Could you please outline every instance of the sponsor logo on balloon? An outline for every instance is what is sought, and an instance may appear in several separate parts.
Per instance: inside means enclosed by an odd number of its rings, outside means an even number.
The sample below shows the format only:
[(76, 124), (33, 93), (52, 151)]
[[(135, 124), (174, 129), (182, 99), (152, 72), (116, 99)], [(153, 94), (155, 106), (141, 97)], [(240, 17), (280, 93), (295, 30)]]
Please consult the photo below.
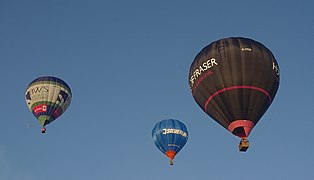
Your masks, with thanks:
[(162, 134), (166, 134), (164, 135), (169, 134), (178, 134), (184, 136), (182, 137), (187, 137), (187, 133), (179, 129), (163, 129), (163, 130)]
[[(208, 60), (201, 65), (197, 68), (194, 71), (190, 78), (190, 84), (191, 90), (193, 86), (194, 86), (195, 82), (196, 79), (204, 73), (202, 72), (204, 72), (215, 66), (218, 66), (218, 63), (217, 63), (215, 58), (212, 58)], [(213, 73), (211, 70), (210, 73), (206, 73), (205, 76), (202, 76), (202, 80), (209, 75)], [(201, 83), (199, 82), (199, 80), (197, 84)]]
[(168, 147), (176, 147), (181, 148), (179, 145), (175, 144), (168, 144)]
[(213, 72), (212, 70), (209, 70), (205, 72), (196, 82), (192, 91), (194, 91), (204, 79), (214, 73)]
[(30, 95), (31, 95), (35, 93), (45, 92), (49, 92), (49, 86), (36, 86), (36, 87), (29, 89), (30, 90), (26, 93)]
[(42, 104), (38, 105), (33, 108), (34, 113), (37, 115), (42, 112), (46, 112), (47, 110), (47, 106)]
[(252, 51), (252, 49), (247, 47), (245, 48), (241, 48), (242, 51)]
[(277, 65), (273, 62), (273, 70), (275, 70), (277, 76), (278, 75), (279, 76), (280, 75), (280, 71)]

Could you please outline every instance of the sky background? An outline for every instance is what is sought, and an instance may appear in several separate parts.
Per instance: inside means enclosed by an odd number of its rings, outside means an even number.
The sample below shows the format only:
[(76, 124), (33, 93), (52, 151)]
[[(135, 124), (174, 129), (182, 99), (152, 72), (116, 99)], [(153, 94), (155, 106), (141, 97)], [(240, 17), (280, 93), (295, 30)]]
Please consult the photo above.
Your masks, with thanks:
[[(133, 0), (0, 0), (0, 95), (2, 103), (0, 105), (0, 180), (98, 180), (102, 179), (119, 180), (196, 179), (200, 180), (251, 179), (255, 180), (274, 179), (287, 180), (314, 178), (314, 157), (313, 80), (314, 2), (310, 0), (299, 1), (249, 0), (227, 0), (223, 1), (197, 0), (190, 1), (184, 0)], [(204, 113), (195, 102), (189, 90), (188, 79), (189, 68), (195, 56), (203, 47), (216, 40), (234, 36), (246, 37), (259, 41), (271, 50), (278, 61), (281, 71), (281, 80), (279, 90), (272, 105), (250, 134), (250, 147), (246, 153), (239, 153), (238, 148), (239, 140)], [(46, 134), (41, 134), (39, 123), (28, 109), (24, 99), (26, 88), (31, 81), (42, 75), (51, 75), (59, 77), (68, 83), (72, 90), (73, 98), (70, 107), (60, 118), (48, 125)], [(169, 161), (154, 145), (151, 135), (151, 130), (158, 121), (170, 118), (178, 119), (186, 125), (189, 131), (189, 141), (174, 160), (174, 166), (169, 166)]]

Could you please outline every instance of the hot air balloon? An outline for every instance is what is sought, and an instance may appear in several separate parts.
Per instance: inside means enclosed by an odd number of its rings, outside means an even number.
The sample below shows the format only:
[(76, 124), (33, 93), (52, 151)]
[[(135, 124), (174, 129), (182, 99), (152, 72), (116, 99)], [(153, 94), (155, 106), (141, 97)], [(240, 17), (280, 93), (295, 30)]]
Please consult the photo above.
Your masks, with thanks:
[(239, 37), (231, 37), (218, 40), (210, 44), (204, 48), (198, 53), (190, 67), (189, 76), (189, 83), (193, 98), (202, 109), (208, 115), (222, 126), (233, 134), (241, 139), (239, 146), (239, 151), (246, 151), (249, 146), (248, 137), (251, 131), (261, 118), (273, 101), (279, 86), (279, 78), (280, 72), (278, 64), (274, 56), (270, 50), (260, 43), (251, 39)]
[(25, 98), (28, 107), (33, 114), (38, 120), (42, 126), (42, 133), (45, 133), (46, 129), (45, 126), (52, 122), (64, 113), (70, 104), (72, 95), (70, 87), (62, 80), (56, 77), (50, 76), (42, 76), (44, 77), (39, 77), (31, 82), (28, 86), (26, 91)]
[(188, 132), (186, 127), (183, 123), (178, 120), (172, 119), (168, 119), (160, 121), (156, 124), (152, 131), (152, 137), (156, 147), (170, 159), (170, 165), (173, 165), (173, 160), (175, 156), (176, 156), (186, 143), (188, 139)]

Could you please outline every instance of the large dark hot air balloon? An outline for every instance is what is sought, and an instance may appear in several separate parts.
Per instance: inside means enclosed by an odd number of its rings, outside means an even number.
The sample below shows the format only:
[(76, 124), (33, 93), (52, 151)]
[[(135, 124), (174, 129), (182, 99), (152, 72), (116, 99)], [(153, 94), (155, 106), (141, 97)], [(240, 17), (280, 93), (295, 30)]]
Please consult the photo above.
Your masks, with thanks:
[(45, 133), (46, 129), (45, 126), (52, 122), (64, 113), (67, 109), (71, 102), (72, 95), (70, 87), (62, 80), (56, 77), (50, 76), (42, 76), (32, 81), (27, 88), (25, 96), (25, 99), (29, 109), (38, 120), (42, 126), (42, 133)]
[(240, 151), (246, 151), (249, 146), (247, 139), (251, 131), (261, 118), (273, 101), (279, 86), (279, 67), (275, 58), (270, 50), (260, 43), (251, 39), (238, 37), (221, 39), (210, 44), (204, 48), (198, 53), (190, 67), (189, 78), (189, 83), (192, 94), (197, 103), (208, 115), (233, 134), (241, 138), (239, 147)]

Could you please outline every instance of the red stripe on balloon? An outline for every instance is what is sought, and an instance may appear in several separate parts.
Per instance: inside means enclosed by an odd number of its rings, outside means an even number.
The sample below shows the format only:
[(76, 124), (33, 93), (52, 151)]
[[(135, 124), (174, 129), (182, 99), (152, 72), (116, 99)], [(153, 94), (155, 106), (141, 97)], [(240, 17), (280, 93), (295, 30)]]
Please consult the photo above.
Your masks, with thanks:
[(230, 87), (224, 88), (217, 91), (208, 98), (205, 104), (205, 111), (207, 111), (207, 107), (210, 101), (216, 96), (223, 92), (236, 89), (251, 89), (259, 91), (263, 93), (268, 97), (270, 102), (272, 102), (272, 98), (271, 97), (267, 91), (261, 88), (253, 86), (232, 86)]

